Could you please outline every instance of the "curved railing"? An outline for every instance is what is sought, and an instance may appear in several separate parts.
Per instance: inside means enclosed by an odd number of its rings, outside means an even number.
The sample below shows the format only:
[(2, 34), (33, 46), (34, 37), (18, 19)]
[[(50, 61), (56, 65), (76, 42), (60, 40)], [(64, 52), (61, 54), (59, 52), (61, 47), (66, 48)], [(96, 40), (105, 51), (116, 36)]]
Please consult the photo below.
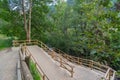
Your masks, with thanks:
[(38, 62), (37, 59), (35, 59), (32, 55), (32, 54), (26, 46), (22, 46), (21, 50), (22, 54), (26, 55), (24, 56), (29, 56), (32, 61), (34, 62), (37, 69), (42, 79), (43, 80), (50, 80), (44, 72), (40, 66), (39, 64), (38, 66)]
[[(105, 74), (103, 78), (105, 80), (114, 80), (115, 76), (115, 73), (116, 71), (109, 67), (105, 65), (103, 65), (98, 62), (92, 61), (94, 60), (85, 59), (73, 56), (71, 56), (62, 51), (58, 49), (56, 49), (52, 50), (59, 54), (63, 57), (71, 62), (76, 63), (80, 65), (83, 65), (89, 67), (89, 68), (98, 70), (104, 72)], [(32, 41), (24, 40), (14, 40), (13, 42), (13, 46), (18, 46), (22, 43), (26, 44), (27, 45), (37, 45), (44, 49), (45, 51), (49, 53), (50, 50), (51, 52), (51, 50), (47, 45), (40, 41), (36, 40), (30, 40)], [(53, 56), (54, 56), (54, 54), (50, 55)]]
[(103, 65), (98, 62), (92, 61), (94, 60), (84, 59), (82, 58), (69, 55), (62, 51), (58, 49), (54, 49), (54, 51), (61, 55), (66, 59), (71, 62), (76, 63), (79, 65), (83, 65), (89, 67), (89, 68), (98, 70), (104, 72), (105, 74), (103, 78), (103, 79), (108, 80), (114, 80), (115, 74), (116, 71), (109, 67), (105, 65)]
[[(67, 70), (71, 73), (71, 77), (73, 77), (73, 72), (74, 74), (73, 70), (73, 66), (69, 65), (67, 62), (62, 59), (60, 55), (54, 55), (54, 51), (50, 50), (44, 43), (38, 41), (37, 44), (40, 44), (39, 47), (40, 45), (42, 49), (43, 48), (46, 52), (47, 51), (52, 58), (60, 63), (60, 67), (61, 67)], [(19, 44), (23, 44), (24, 45), (21, 49), (21, 53), (22, 52), (25, 54), (23, 55), (29, 56), (34, 63), (35, 63), (38, 70), (40, 74), (41, 75), (42, 75), (43, 80), (49, 80), (49, 79), (45, 73), (43, 71), (40, 66), (41, 65), (38, 65), (37, 61), (32, 55), (32, 54), (26, 46), (25, 40), (23, 43), (20, 41), (19, 40), (20, 43)], [(36, 44), (33, 40), (32, 42), (26, 44), (30, 44), (28, 45), (33, 44), (35, 43)], [(18, 44), (17, 42), (17, 45), (13, 45), (16, 46), (18, 46)], [(49, 51), (50, 52), (48, 52), (48, 51)]]

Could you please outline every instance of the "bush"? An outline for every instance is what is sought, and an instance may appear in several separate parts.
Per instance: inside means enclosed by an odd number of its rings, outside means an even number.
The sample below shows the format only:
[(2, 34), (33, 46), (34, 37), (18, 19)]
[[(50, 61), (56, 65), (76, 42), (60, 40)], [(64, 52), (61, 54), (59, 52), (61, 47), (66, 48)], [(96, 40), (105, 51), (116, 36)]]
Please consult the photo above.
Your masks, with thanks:
[(40, 75), (36, 67), (35, 62), (34, 64), (31, 60), (30, 62), (30, 71), (32, 75), (34, 80), (41, 80)]
[(0, 39), (0, 49), (2, 49), (7, 48), (12, 46), (12, 38), (7, 38), (9, 39)]

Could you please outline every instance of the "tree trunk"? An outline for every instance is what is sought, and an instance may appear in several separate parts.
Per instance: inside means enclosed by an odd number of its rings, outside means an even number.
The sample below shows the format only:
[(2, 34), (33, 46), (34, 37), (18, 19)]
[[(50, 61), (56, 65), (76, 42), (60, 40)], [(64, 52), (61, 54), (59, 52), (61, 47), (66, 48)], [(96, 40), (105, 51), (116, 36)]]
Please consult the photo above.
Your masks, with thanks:
[(26, 38), (27, 36), (27, 23), (25, 10), (24, 5), (24, 0), (22, 0), (22, 8), (24, 19), (24, 26), (26, 34)]
[(30, 42), (31, 38), (31, 18), (32, 6), (32, 0), (30, 0), (30, 8), (29, 13), (29, 17), (28, 30), (28, 35), (27, 40), (29, 40)]

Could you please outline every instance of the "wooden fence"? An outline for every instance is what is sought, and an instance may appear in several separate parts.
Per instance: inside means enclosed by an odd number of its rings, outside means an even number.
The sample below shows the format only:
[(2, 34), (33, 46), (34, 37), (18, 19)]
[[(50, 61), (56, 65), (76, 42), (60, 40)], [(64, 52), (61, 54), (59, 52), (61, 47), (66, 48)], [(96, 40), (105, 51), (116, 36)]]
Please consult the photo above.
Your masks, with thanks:
[(109, 67), (105, 65), (103, 65), (98, 62), (92, 61), (94, 60), (84, 59), (79, 57), (71, 56), (62, 51), (58, 49), (54, 49), (54, 51), (61, 55), (66, 59), (71, 62), (75, 63), (79, 65), (83, 65), (89, 67), (89, 68), (98, 70), (104, 72), (105, 74), (103, 78), (105, 80), (114, 80), (115, 74), (116, 71)]
[[(13, 41), (15, 43), (12, 45), (17, 46), (21, 44), (23, 45), (26, 46), (26, 45), (31, 45), (31, 44), (34, 44), (34, 45), (39, 45), (41, 48), (44, 49), (45, 51), (48, 52), (49, 55), (50, 55), (54, 60), (58, 61), (60, 63), (60, 67), (64, 68), (65, 69), (71, 73), (71, 77), (73, 77), (73, 73), (75, 73), (73, 72), (73, 66), (69, 65), (66, 61), (64, 61), (60, 55), (55, 55), (54, 53), (56, 52), (53, 51), (43, 43), (39, 41), (36, 41), (35, 40), (30, 42), (29, 41), (25, 41), (23, 42), (23, 40), (20, 41), (18, 41), (18, 44), (17, 41)], [(21, 49), (25, 49), (25, 51), (24, 50), (26, 56), (29, 56), (28, 53), (30, 54), (30, 56), (34, 63), (36, 63), (36, 66), (38, 68), (38, 70), (41, 70), (43, 74), (43, 72), (42, 69), (39, 69), (41, 67), (37, 64), (37, 62), (36, 62), (35, 58), (31, 54), (30, 51), (28, 50), (27, 47), (26, 48), (25, 47)], [(49, 78), (44, 74), (46, 77)], [(25, 43), (28, 42), (28, 43)], [(48, 80), (50, 80), (48, 79)], [(23, 43), (22, 42), (23, 42)], [(39, 71), (40, 72), (40, 71)], [(43, 77), (44, 77), (44, 76)]]
[[(40, 41), (36, 40), (30, 40), (32, 41), (24, 40), (17, 40), (19, 41), (16, 40), (14, 41), (13, 42), (13, 46), (19, 46), (20, 44), (31, 45), (37, 45), (44, 49), (44, 50), (50, 54), (53, 58), (58, 57), (55, 53), (58, 53), (59, 54), (66, 59), (71, 62), (75, 63), (79, 65), (83, 65), (89, 67), (89, 68), (98, 70), (104, 72), (105, 74), (103, 78), (105, 80), (114, 80), (115, 76), (115, 73), (116, 71), (109, 67), (105, 65), (103, 65), (98, 62), (92, 61), (94, 60), (85, 59), (73, 56), (71, 56), (62, 51), (58, 49), (51, 50), (47, 45)], [(62, 60), (61, 59), (63, 58), (59, 57), (60, 58), (55, 61), (59, 61), (61, 65), (62, 64), (64, 64), (62, 63), (67, 64)], [(67, 68), (67, 69), (71, 74), (72, 77), (73, 75), (73, 67), (71, 66), (70, 65), (71, 69), (71, 70)], [(66, 70), (66, 67), (62, 65), (61, 67), (65, 68)]]
[(37, 59), (34, 58), (28, 48), (24, 45), (21, 49), (21, 52), (23, 52), (23, 55), (28, 56), (29, 56), (30, 59), (34, 62), (37, 69), (39, 73), (42, 80), (50, 80), (44, 72), (40, 66), (39, 64), (38, 66), (38, 62)]

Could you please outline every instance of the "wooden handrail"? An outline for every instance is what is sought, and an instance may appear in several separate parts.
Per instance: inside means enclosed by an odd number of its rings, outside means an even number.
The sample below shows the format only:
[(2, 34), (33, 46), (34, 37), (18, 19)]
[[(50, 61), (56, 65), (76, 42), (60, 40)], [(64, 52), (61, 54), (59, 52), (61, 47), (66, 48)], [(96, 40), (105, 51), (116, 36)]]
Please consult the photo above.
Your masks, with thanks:
[(37, 45), (37, 40), (13, 40), (13, 44), (11, 45), (16, 46), (20, 46), (22, 44), (31, 45), (32, 44)]
[(38, 66), (38, 61), (34, 58), (29, 50), (26, 46), (23, 47), (26, 47), (22, 49), (25, 49), (25, 53), (26, 55), (30, 55), (31, 60), (35, 63), (36, 67), (37, 68), (39, 73), (42, 77), (43, 80), (47, 80), (45, 79), (50, 80), (44, 72), (40, 66), (39, 64)]
[[(112, 69), (105, 65), (103, 65), (99, 63), (92, 60), (80, 58), (79, 57), (71, 56), (62, 51), (58, 49), (54, 49), (55, 52), (62, 55), (64, 58), (72, 62), (77, 63), (77, 64), (86, 66), (91, 68), (92, 69), (96, 69), (101, 71), (105, 73), (104, 79), (105, 78), (107, 80), (111, 80), (110, 77), (115, 77), (115, 70)], [(111, 75), (110, 76), (110, 74), (111, 74)], [(113, 79), (112, 78), (112, 80), (113, 80)]]
[(110, 71), (111, 69), (109, 67), (104, 77), (108, 80), (110, 80)]
[[(60, 67), (64, 68), (65, 69), (70, 72), (72, 78), (73, 77), (73, 73), (75, 72), (73, 71), (74, 66), (72, 66), (69, 64), (63, 59), (62, 56), (59, 55), (54, 55), (54, 60), (60, 63)], [(67, 67), (67, 66), (69, 66)], [(68, 67), (70, 67), (68, 68)], [(70, 69), (69, 69), (70, 68)]]
[[(73, 77), (73, 72), (74, 74), (73, 70), (73, 66), (70, 65), (65, 61), (61, 58), (62, 57), (54, 54), (55, 53), (54, 51), (50, 49), (47, 45), (40, 41), (38, 41), (38, 45), (42, 48), (47, 52), (48, 52), (48, 51), (53, 53), (53, 54), (49, 54), (53, 59), (56, 58), (55, 60), (59, 62), (60, 63), (60, 67), (61, 67), (67, 70), (71, 73), (71, 77)], [(69, 69), (65, 66), (67, 65), (72, 69)], [(58, 58), (60, 59), (57, 59)]]
[[(98, 62), (92, 61), (94, 60), (85, 59), (73, 56), (71, 56), (62, 51), (58, 49), (55, 49), (51, 50), (47, 45), (40, 41), (36, 40), (30, 40), (32, 41), (24, 40), (18, 40), (16, 41), (17, 40), (13, 41), (13, 46), (17, 46), (21, 44), (22, 43), (26, 44), (27, 45), (33, 44), (36, 45), (40, 46), (42, 48), (47, 52), (49, 51), (50, 52), (54, 51), (54, 53), (58, 53), (59, 54), (66, 59), (71, 62), (77, 63), (77, 64), (86, 66), (92, 68), (90, 69), (94, 69), (104, 72), (105, 74), (104, 78), (107, 79), (108, 75), (107, 77), (106, 75), (111, 74), (109, 76), (111, 76), (114, 80), (113, 76), (114, 78), (115, 74), (116, 71), (110, 68), (110, 69), (109, 71), (109, 67), (105, 65), (103, 65)], [(55, 55), (53, 54), (49, 54), (53, 57), (55, 57)], [(108, 80), (110, 80), (109, 78)]]

